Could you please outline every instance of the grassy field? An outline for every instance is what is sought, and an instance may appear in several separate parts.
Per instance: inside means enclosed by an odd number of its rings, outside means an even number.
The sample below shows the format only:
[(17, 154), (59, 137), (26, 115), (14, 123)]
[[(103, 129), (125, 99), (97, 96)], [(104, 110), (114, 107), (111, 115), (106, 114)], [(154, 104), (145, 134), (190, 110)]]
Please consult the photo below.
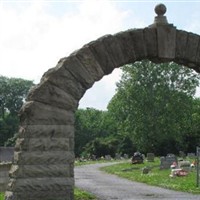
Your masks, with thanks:
[[(170, 169), (160, 170), (159, 167), (160, 162), (159, 159), (156, 159), (155, 162), (144, 162), (144, 164), (137, 164), (133, 165), (129, 163), (131, 162), (122, 163), (106, 167), (101, 168), (101, 170), (105, 171), (112, 174), (118, 175), (118, 176), (126, 178), (133, 181), (142, 182), (147, 184), (161, 187), (175, 190), (180, 191), (188, 192), (196, 194), (200, 194), (200, 188), (196, 188), (196, 172), (195, 170), (191, 172), (186, 176), (182, 177), (178, 177), (172, 178), (169, 176), (171, 172), (171, 170)], [(142, 168), (145, 168), (143, 167), (147, 167), (151, 168), (151, 171), (147, 174), (142, 174)]]
[(0, 193), (0, 200), (4, 200), (4, 194), (2, 193)]
[[(75, 200), (96, 200), (96, 197), (95, 196), (91, 194), (86, 192), (87, 191), (80, 190), (79, 188), (75, 188), (74, 192)], [(4, 194), (2, 193), (0, 193), (0, 200), (4, 200)]]

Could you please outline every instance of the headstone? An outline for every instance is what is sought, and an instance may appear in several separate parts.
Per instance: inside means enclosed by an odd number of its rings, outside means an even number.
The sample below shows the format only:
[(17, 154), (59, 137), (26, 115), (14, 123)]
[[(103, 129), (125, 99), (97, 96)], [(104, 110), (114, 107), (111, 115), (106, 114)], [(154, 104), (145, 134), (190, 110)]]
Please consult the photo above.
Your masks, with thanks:
[(150, 168), (146, 167), (145, 166), (142, 170), (142, 174), (148, 174), (150, 172)]
[(187, 157), (191, 159), (196, 159), (196, 157), (195, 153), (187, 153)]
[(96, 161), (97, 160), (96, 155), (92, 154), (94, 155), (91, 155), (91, 159), (92, 161)]
[(171, 165), (175, 162), (177, 163), (177, 157), (173, 154), (169, 154), (165, 157), (161, 157), (160, 160), (160, 169), (169, 169)]
[(117, 153), (115, 155), (115, 159), (118, 160), (122, 159), (121, 158), (121, 154)]
[(153, 154), (155, 153), (147, 153), (147, 161), (150, 162), (154, 162), (155, 155)]
[(110, 161), (112, 158), (110, 155), (105, 155), (105, 160)]
[(135, 152), (131, 159), (132, 164), (139, 164), (143, 163), (143, 157), (141, 153), (139, 152)]
[(191, 165), (189, 161), (182, 161), (178, 162), (178, 166), (181, 170), (182, 169), (186, 171), (190, 171), (191, 169)]
[(129, 158), (128, 154), (124, 154), (123, 158), (125, 159), (129, 159)]

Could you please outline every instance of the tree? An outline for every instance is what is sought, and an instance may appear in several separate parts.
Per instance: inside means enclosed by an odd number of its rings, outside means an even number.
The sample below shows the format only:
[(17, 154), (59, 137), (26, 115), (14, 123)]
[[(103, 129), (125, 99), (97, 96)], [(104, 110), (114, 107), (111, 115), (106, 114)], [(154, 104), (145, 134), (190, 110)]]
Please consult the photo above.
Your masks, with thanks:
[(190, 130), (183, 136), (183, 143), (186, 144), (185, 147), (185, 151), (188, 152), (195, 152), (197, 146), (200, 146), (200, 123), (199, 125), (200, 117), (200, 98), (194, 98), (193, 100), (192, 113), (192, 117), (190, 126)]
[(108, 136), (109, 135), (114, 133), (116, 129), (114, 124), (111, 122), (109, 117), (107, 111), (102, 111), (92, 108), (88, 108), (86, 109), (79, 109), (76, 111), (75, 118), (75, 152), (76, 156), (80, 156), (83, 152), (85, 149), (86, 144), (92, 141), (97, 138), (104, 138)]
[(21, 107), (30, 88), (30, 87), (34, 85), (32, 81), (22, 79), (18, 78), (9, 78), (2, 76), (0, 76), (0, 145), (4, 145), (7, 139), (13, 137), (16, 132), (17, 132), (19, 123), (18, 114), (18, 112)]
[(197, 87), (199, 83), (198, 79), (198, 75), (194, 73), (191, 69), (180, 66), (174, 63), (165, 63), (157, 65), (149, 61), (143, 61), (128, 65), (122, 67), (123, 74), (121, 80), (117, 84), (117, 90), (115, 95), (110, 102), (108, 106), (108, 110), (112, 115), (118, 124), (118, 130), (131, 137), (133, 142), (137, 145), (137, 149), (145, 153), (152, 152), (162, 155), (170, 152), (173, 153), (177, 152), (182, 147), (183, 135), (189, 131), (189, 127), (192, 119), (192, 101)]

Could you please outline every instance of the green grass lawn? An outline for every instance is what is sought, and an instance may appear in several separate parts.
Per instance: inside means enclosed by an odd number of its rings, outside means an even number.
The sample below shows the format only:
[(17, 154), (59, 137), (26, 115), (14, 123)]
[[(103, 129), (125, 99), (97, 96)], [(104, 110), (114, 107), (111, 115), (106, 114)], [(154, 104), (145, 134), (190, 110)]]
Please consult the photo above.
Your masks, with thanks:
[(2, 193), (0, 193), (0, 200), (4, 200), (4, 194)]
[[(175, 190), (180, 191), (188, 192), (196, 194), (200, 194), (200, 188), (196, 188), (196, 172), (195, 170), (191, 172), (186, 176), (182, 177), (178, 177), (172, 178), (169, 176), (172, 170), (168, 169), (160, 170), (159, 167), (160, 162), (159, 159), (156, 159), (155, 162), (144, 162), (144, 164), (137, 164), (133, 165), (128, 162), (118, 164), (101, 168), (101, 170), (105, 171), (112, 174), (118, 175), (118, 176), (126, 178), (133, 181), (142, 182), (147, 184), (161, 187)], [(142, 174), (142, 170), (145, 166), (150, 167), (151, 171), (147, 174)]]

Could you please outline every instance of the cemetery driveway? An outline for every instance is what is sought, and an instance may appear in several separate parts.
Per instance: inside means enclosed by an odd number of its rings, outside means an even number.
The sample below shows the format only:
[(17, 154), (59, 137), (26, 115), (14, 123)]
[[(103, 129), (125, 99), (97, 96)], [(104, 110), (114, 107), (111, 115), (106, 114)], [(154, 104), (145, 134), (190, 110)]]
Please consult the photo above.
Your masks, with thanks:
[(118, 177), (114, 175), (108, 174), (99, 170), (100, 167), (111, 165), (116, 163), (100, 163), (96, 164), (86, 165), (75, 167), (75, 186), (85, 190), (93, 194), (100, 200), (153, 200), (157, 199), (170, 200), (200, 200), (200, 195), (194, 195), (187, 193), (174, 191), (161, 188), (153, 186), (149, 186), (145, 184), (131, 181)]

